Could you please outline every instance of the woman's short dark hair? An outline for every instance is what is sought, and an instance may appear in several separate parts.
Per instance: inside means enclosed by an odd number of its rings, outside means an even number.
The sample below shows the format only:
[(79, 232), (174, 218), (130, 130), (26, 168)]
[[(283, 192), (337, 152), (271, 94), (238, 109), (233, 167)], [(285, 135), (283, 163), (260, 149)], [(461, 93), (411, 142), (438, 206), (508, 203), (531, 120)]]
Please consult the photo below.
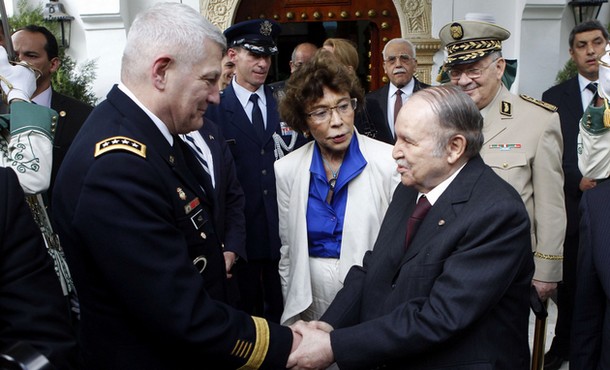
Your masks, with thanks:
[(279, 114), (288, 126), (299, 132), (308, 132), (307, 118), (308, 108), (323, 97), (325, 88), (337, 93), (347, 92), (350, 97), (358, 99), (358, 111), (364, 104), (364, 92), (357, 77), (345, 66), (337, 60), (329, 50), (320, 49), (309, 62), (304, 64), (301, 68), (293, 73), (287, 81), (284, 90), (284, 95), (279, 102)]

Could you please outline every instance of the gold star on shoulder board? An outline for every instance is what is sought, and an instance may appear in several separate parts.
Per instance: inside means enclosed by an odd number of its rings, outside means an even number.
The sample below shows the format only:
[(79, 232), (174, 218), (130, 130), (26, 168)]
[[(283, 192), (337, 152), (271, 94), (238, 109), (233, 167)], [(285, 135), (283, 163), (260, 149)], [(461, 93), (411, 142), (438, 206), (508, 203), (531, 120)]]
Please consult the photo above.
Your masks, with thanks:
[(135, 140), (122, 136), (115, 136), (103, 140), (95, 144), (95, 148), (94, 157), (98, 157), (106, 153), (116, 151), (126, 151), (137, 155), (143, 158), (146, 158), (146, 145), (143, 144)]

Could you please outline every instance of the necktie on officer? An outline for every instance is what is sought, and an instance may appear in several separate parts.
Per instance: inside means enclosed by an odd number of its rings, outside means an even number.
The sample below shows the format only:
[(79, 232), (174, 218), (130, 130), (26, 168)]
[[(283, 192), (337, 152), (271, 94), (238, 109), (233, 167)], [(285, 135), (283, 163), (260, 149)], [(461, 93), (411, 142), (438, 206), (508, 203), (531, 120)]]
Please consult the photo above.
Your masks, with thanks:
[(209, 199), (207, 200), (212, 201), (211, 197), (213, 193), (213, 188), (210, 177), (206, 172), (201, 170), (202, 166), (195, 149), (186, 140), (182, 140), (178, 135), (174, 135), (174, 145), (179, 149), (182, 154), (182, 158), (188, 170), (194, 177), (200, 187)]
[(400, 110), (402, 106), (402, 90), (398, 89), (395, 94), (394, 114), (394, 120), (393, 124), (395, 125), (396, 124), (396, 120), (398, 113)]
[(252, 94), (249, 99), (253, 103), (252, 112), (252, 123), (257, 133), (261, 139), (264, 138), (265, 130), (264, 122), (261, 110), (258, 103), (259, 98), (257, 94)]
[(405, 249), (408, 247), (421, 222), (425, 217), (428, 212), (432, 206), (428, 200), (425, 195), (422, 195), (418, 201), (414, 210), (412, 214), (409, 218), (407, 224), (407, 229), (405, 241)]
[(211, 174), (209, 166), (207, 162), (204, 158), (204, 156), (203, 152), (200, 147), (196, 144), (195, 140), (190, 135), (186, 134), (184, 136), (186, 139), (190, 149), (192, 150), (196, 157), (199, 161), (206, 172), (207, 174), (211, 176)]

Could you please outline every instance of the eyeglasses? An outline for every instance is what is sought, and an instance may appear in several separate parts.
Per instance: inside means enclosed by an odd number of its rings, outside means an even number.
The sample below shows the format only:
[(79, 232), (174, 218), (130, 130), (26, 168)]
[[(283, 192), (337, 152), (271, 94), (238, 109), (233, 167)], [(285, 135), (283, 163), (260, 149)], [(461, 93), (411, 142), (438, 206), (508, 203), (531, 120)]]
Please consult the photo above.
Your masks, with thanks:
[(357, 105), (357, 98), (353, 98), (348, 100), (344, 100), (335, 106), (331, 107), (319, 108), (307, 114), (308, 117), (311, 118), (314, 123), (324, 123), (328, 122), (331, 118), (332, 114), (332, 110), (336, 110), (337, 113), (341, 116), (345, 116), (351, 113), (356, 109)]
[(396, 56), (391, 55), (387, 57), (384, 61), (387, 63), (394, 64), (399, 58), (401, 62), (407, 62), (414, 59), (413, 57), (407, 54), (400, 54)]
[(469, 79), (475, 79), (481, 77), (484, 70), (488, 68), (493, 64), (500, 59), (499, 57), (491, 61), (487, 66), (480, 68), (473, 68), (464, 70), (456, 69), (447, 69), (447, 73), (452, 80), (459, 80), (464, 73)]

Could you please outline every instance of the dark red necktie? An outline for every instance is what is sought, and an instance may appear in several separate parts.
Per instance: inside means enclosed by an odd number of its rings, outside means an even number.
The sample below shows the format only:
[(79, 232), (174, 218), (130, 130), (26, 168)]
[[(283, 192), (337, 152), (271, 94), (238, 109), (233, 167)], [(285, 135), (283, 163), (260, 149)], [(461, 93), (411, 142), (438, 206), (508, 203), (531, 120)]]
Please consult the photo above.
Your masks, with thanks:
[(402, 106), (402, 99), (401, 94), (402, 96), (402, 90), (398, 89), (395, 94), (394, 114), (394, 120), (393, 124), (395, 125), (397, 116)]
[(408, 247), (421, 222), (425, 217), (428, 212), (432, 206), (425, 196), (426, 195), (422, 195), (418, 201), (414, 210), (413, 213), (408, 220), (407, 226), (407, 230), (405, 244), (405, 249)]

